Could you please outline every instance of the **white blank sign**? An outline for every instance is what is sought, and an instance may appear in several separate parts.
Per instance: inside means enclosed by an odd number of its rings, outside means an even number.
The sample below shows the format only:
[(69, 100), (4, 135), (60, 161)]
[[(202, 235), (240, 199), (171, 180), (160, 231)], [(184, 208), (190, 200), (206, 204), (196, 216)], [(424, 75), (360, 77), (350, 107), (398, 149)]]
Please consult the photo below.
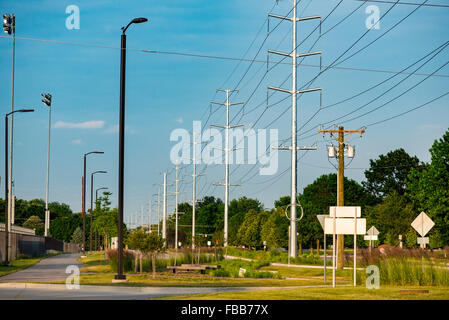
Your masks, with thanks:
[(417, 239), (417, 243), (420, 244), (429, 244), (429, 237), (418, 237)]
[[(335, 218), (335, 234), (344, 234), (353, 235), (355, 231), (355, 222), (354, 224), (355, 219), (351, 219), (347, 218), (343, 219)], [(357, 220), (357, 235), (366, 235), (366, 218), (361, 218)], [(325, 234), (333, 234), (334, 222), (334, 218), (325, 218)]]
[(357, 218), (361, 217), (361, 207), (359, 206), (331, 206), (329, 210), (330, 212), (330, 217), (334, 217), (336, 215), (337, 218), (354, 218), (356, 213)]
[(364, 240), (370, 241), (369, 240), (373, 241), (377, 241), (378, 240), (378, 236), (376, 235), (365, 235), (364, 238)]

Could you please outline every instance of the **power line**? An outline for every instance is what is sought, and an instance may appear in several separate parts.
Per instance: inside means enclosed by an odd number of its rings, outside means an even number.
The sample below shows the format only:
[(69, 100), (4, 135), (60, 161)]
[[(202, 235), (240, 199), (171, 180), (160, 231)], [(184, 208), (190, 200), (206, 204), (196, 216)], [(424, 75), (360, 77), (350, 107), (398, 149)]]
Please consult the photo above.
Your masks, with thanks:
[(413, 108), (394, 116), (375, 122), (368, 125), (365, 127), (377, 125), (382, 123), (393, 119), (404, 115), (423, 107), (428, 105), (440, 99), (449, 94), (449, 91), (429, 101), (418, 106)]
[[(359, 1), (367, 3), (367, 2), (380, 3), (391, 4), (395, 3), (393, 1), (377, 0), (353, 0), (355, 1)], [(425, 4), (424, 6), (432, 7), (436, 7), (449, 8), (449, 5), (437, 4)], [(405, 5), (413, 5), (417, 6), (421, 5), (419, 3), (407, 2), (399, 2), (396, 4)]]

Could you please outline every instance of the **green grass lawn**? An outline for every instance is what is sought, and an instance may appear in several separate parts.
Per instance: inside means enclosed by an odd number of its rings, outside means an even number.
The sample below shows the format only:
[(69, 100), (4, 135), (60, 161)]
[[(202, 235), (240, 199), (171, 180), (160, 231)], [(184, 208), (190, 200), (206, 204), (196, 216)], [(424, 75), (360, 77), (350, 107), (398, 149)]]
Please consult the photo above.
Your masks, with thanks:
[(23, 270), (36, 264), (42, 260), (43, 259), (57, 255), (58, 254), (49, 254), (40, 257), (34, 258), (18, 259), (10, 262), (10, 266), (6, 266), (0, 265), (0, 277), (8, 274)]
[[(309, 288), (299, 288), (276, 290), (265, 290), (245, 292), (237, 292), (215, 293), (202, 294), (182, 295), (158, 298), (154, 300), (449, 300), (449, 287), (399, 287), (389, 286), (378, 289), (367, 289), (363, 287)], [(425, 289), (429, 290), (429, 294), (401, 294), (399, 290), (405, 290), (408, 289), (417, 289), (421, 290)]]
[[(92, 285), (125, 286), (142, 287), (146, 286), (157, 287), (172, 287), (176, 286), (189, 287), (276, 287), (293, 286), (316, 285), (320, 285), (324, 282), (321, 280), (293, 280), (271, 279), (234, 278), (214, 277), (210, 275), (192, 274), (182, 274), (158, 273), (154, 280), (150, 272), (142, 275), (130, 274), (126, 274), (128, 282), (122, 283), (112, 283), (115, 274), (111, 273), (107, 274), (80, 274), (80, 285)], [(65, 283), (64, 281), (52, 282), (55, 283)]]
[(86, 257), (82, 258), (81, 257), (77, 259), (79, 262), (83, 263), (83, 266), (80, 270), (80, 272), (89, 272), (108, 273), (112, 272), (109, 262), (105, 257), (105, 253), (96, 252), (94, 253), (88, 254)]

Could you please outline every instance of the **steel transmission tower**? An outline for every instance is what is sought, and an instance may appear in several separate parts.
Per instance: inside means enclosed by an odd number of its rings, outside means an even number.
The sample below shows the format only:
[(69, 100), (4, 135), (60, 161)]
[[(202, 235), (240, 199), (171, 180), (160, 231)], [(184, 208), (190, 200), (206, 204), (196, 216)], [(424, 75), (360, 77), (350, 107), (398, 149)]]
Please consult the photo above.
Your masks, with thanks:
[(297, 151), (302, 149), (297, 147), (297, 95), (309, 92), (317, 91), (321, 92), (321, 88), (317, 88), (301, 90), (297, 90), (297, 58), (315, 55), (321, 55), (321, 51), (313, 52), (309, 53), (297, 54), (297, 22), (316, 19), (321, 19), (321, 16), (314, 16), (301, 18), (297, 18), (297, 4), (295, 0), (293, 0), (293, 17), (286, 17), (273, 14), (267, 16), (283, 20), (287, 20), (292, 22), (292, 49), (291, 53), (286, 53), (272, 50), (268, 50), (268, 53), (276, 54), (292, 58), (292, 88), (291, 90), (268, 86), (268, 90), (274, 90), (292, 94), (292, 120), (291, 125), (292, 145), (289, 147), (283, 147), (277, 148), (283, 150), (291, 150), (291, 199), (290, 208), (291, 212), (290, 221), (290, 233), (289, 246), (290, 250), (289, 255), (291, 257), (297, 257), (297, 227), (296, 229), (297, 220)]
[(242, 124), (236, 125), (229, 125), (229, 107), (236, 105), (243, 104), (243, 102), (231, 103), (229, 101), (229, 93), (233, 92), (237, 92), (239, 90), (219, 89), (217, 91), (226, 92), (226, 102), (222, 103), (213, 101), (210, 103), (222, 105), (226, 107), (226, 123), (224, 126), (212, 124), (211, 126), (217, 127), (225, 129), (225, 149), (219, 149), (225, 152), (225, 183), (221, 184), (213, 184), (219, 186), (225, 186), (225, 196), (224, 219), (224, 246), (228, 246), (228, 218), (229, 196), (229, 186), (240, 186), (240, 184), (229, 184), (229, 152), (237, 150), (234, 148), (231, 149), (229, 146), (229, 128), (242, 127)]
[(193, 158), (191, 158), (192, 162), (192, 196), (192, 240), (191, 238), (192, 244), (192, 250), (195, 249), (195, 232), (196, 228), (195, 224), (196, 210), (196, 202), (197, 204), (196, 195), (196, 177), (200, 176), (204, 176), (204, 174), (197, 174), (196, 172), (196, 168), (197, 160), (198, 160), (202, 159), (200, 155), (200, 159), (197, 159), (196, 154), (196, 145), (202, 143), (201, 139), (203, 138), (200, 135), (200, 140), (198, 143), (196, 137), (199, 133), (197, 132), (193, 132)]

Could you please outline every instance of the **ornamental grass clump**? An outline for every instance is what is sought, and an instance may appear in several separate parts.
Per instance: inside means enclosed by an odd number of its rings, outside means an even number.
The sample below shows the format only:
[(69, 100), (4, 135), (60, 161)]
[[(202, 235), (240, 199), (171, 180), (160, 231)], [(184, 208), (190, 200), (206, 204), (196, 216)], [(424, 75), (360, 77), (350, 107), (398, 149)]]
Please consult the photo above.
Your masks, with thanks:
[[(380, 284), (399, 285), (437, 286), (449, 286), (449, 265), (447, 260), (439, 253), (428, 250), (416, 249), (404, 249), (393, 247), (387, 247), (380, 250), (374, 249), (371, 253), (367, 250), (360, 250), (359, 257), (362, 266), (366, 267), (370, 265), (375, 265), (379, 267), (380, 277)], [(362, 278), (366, 279), (366, 274), (362, 274)]]
[[(123, 257), (122, 261), (123, 265), (123, 270), (124, 272), (128, 272), (133, 270), (134, 255), (132, 251), (127, 250), (123, 250)], [(118, 250), (116, 249), (109, 249), (107, 250), (106, 251), (106, 256), (109, 261), (111, 269), (114, 273), (118, 271)]]

